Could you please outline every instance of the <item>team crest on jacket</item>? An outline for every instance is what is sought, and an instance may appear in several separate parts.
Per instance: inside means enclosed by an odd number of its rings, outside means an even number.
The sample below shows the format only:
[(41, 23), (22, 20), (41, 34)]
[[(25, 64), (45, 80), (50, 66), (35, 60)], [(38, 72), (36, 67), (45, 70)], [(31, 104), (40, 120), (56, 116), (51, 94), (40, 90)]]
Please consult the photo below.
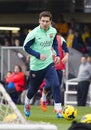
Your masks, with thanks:
[(54, 37), (53, 36), (53, 34), (50, 34), (50, 38)]

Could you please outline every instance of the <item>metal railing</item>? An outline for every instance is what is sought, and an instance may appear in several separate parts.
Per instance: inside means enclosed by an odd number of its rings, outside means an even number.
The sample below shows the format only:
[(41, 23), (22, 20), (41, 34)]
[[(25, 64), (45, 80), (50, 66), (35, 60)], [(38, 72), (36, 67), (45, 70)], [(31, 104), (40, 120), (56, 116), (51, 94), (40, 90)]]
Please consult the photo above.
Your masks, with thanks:
[(13, 66), (16, 64), (22, 65), (24, 68), (24, 60), (26, 56), (26, 52), (24, 52), (22, 47), (16, 47), (12, 46), (14, 47), (9, 47), (1, 46), (0, 51), (1, 49), (1, 53), (0, 60), (1, 60), (0, 67), (1, 71), (0, 69), (1, 75), (1, 80), (2, 80), (4, 75), (9, 71), (12, 70)]

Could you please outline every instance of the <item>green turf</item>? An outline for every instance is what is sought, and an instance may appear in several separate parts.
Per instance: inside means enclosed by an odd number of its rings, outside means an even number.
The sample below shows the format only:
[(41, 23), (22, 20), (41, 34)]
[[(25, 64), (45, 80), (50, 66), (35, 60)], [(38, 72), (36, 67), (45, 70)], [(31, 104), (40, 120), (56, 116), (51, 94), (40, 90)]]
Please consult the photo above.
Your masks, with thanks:
[[(53, 106), (48, 106), (48, 108), (47, 112), (42, 112), (40, 108), (40, 106), (31, 106), (31, 116), (26, 119), (31, 121), (42, 122), (40, 121), (50, 123), (52, 124), (55, 124), (58, 128), (58, 130), (67, 130), (69, 127), (72, 121), (73, 120), (67, 120), (63, 118), (61, 119), (57, 119), (55, 113), (53, 113)], [(91, 113), (91, 107), (77, 107), (78, 111), (78, 115), (77, 116), (74, 120), (79, 121), (80, 121), (80, 120), (83, 115)], [(24, 117), (23, 106), (23, 105), (19, 106), (18, 107), (23, 115)]]

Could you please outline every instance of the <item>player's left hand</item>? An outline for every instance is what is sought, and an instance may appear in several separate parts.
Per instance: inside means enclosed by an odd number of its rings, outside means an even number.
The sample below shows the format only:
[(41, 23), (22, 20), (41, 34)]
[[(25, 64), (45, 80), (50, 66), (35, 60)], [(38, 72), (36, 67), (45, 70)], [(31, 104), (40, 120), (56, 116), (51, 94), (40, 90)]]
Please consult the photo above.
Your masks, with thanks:
[(64, 58), (62, 60), (63, 63), (65, 64), (68, 60), (68, 55), (64, 56)]

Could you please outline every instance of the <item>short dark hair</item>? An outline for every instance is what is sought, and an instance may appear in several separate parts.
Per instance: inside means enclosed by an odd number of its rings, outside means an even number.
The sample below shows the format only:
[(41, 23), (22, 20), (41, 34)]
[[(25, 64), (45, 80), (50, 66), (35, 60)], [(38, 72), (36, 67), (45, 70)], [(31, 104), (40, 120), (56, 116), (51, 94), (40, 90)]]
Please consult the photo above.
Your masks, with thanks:
[(50, 11), (44, 11), (39, 14), (39, 19), (41, 19), (43, 17), (49, 17), (51, 21), (52, 19), (52, 15)]

